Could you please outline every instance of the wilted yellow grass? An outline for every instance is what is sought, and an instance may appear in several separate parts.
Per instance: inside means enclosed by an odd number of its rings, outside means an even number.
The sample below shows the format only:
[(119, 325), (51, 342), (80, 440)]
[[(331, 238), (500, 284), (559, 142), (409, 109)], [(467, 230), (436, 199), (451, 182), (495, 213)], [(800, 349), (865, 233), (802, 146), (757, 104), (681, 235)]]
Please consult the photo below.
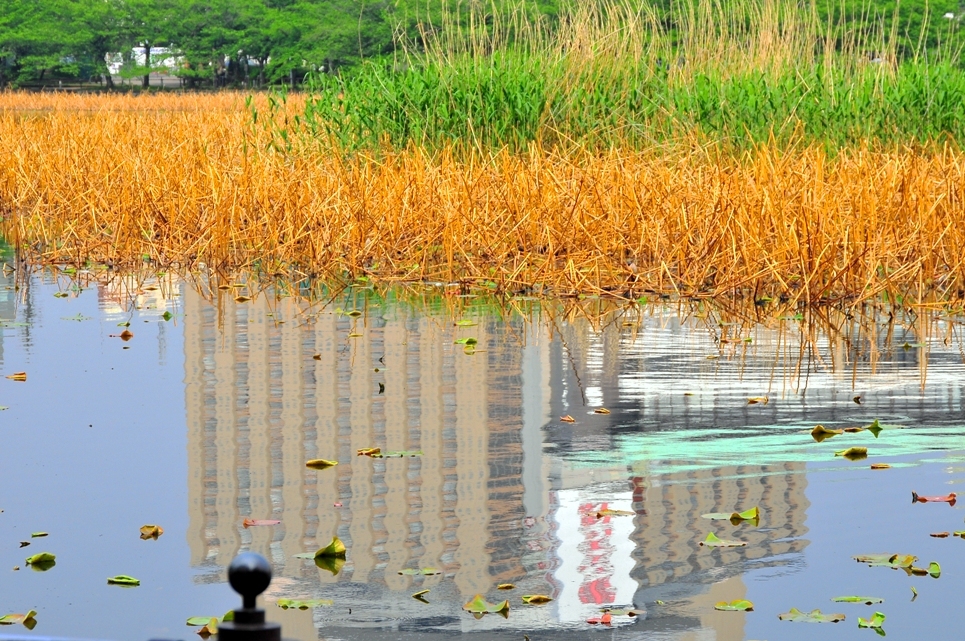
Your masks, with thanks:
[(849, 150), (831, 158), (818, 148), (760, 149), (739, 158), (725, 157), (690, 143), (644, 152), (619, 150), (597, 155), (564, 155), (536, 147), (525, 154), (491, 153), (470, 157), (414, 149), (344, 157), (310, 144), (279, 152), (271, 127), (252, 126), (241, 95), (78, 96), (0, 93), (0, 208), (5, 236), (47, 262), (141, 264), (145, 255), (164, 268), (190, 269), (201, 263), (226, 271), (258, 265), (264, 271), (330, 277), (365, 274), (379, 279), (491, 281), (511, 292), (541, 286), (562, 294), (608, 291), (636, 296), (647, 291), (684, 295), (778, 297), (811, 302), (840, 298), (860, 299), (887, 293), (918, 301), (962, 298), (965, 287), (965, 156), (950, 149), (934, 152)]

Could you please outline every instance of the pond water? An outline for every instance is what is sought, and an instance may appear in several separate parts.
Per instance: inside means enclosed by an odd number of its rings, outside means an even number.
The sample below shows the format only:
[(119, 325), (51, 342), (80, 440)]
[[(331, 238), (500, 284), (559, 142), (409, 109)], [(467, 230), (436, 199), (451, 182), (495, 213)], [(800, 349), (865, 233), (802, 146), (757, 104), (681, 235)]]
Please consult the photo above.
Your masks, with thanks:
[[(0, 615), (37, 610), (37, 627), (1, 626), (0, 637), (47, 636), (131, 640), (196, 638), (188, 616), (219, 616), (240, 603), (226, 583), (225, 567), (239, 551), (258, 551), (273, 563), (275, 578), (263, 601), (290, 639), (402, 639), (476, 633), (481, 638), (597, 638), (737, 641), (871, 638), (856, 622), (881, 610), (890, 638), (952, 638), (958, 635), (957, 608), (965, 586), (965, 539), (929, 537), (932, 532), (964, 530), (962, 504), (911, 503), (911, 492), (940, 496), (959, 489), (965, 474), (961, 317), (824, 318), (770, 317), (763, 323), (699, 305), (659, 305), (609, 310), (602, 301), (545, 302), (519, 298), (503, 309), (443, 286), (380, 295), (368, 287), (351, 287), (326, 305), (244, 288), (219, 289), (166, 277), (155, 280), (42, 272), (20, 277), (9, 268), (0, 273), (0, 374), (27, 373), (25, 382), (0, 377), (0, 478)], [(920, 566), (941, 563), (939, 579), (856, 563), (851, 556), (874, 553), (914, 554)], [(345, 542), (348, 556), (336, 575), (294, 555), (313, 551), (335, 537)], [(877, 437), (865, 430), (816, 443), (809, 433), (818, 422), (830, 428), (866, 425), (877, 419), (887, 427)], [(778, 620), (790, 608), (846, 614), (842, 623), (817, 625)], [(511, 603), (507, 618), (489, 613), (478, 620), (461, 608), (475, 595)], [(701, 514), (754, 508), (762, 510), (759, 524), (707, 520)], [(614, 616), (610, 627), (586, 623), (607, 607), (639, 610), (639, 617)], [(56, 554), (56, 565), (43, 573), (24, 566), (26, 556), (44, 551)], [(332, 600), (332, 605), (285, 611), (274, 603), (281, 598)], [(364, 447), (421, 452), (416, 456), (376, 459), (355, 454)], [(753, 612), (715, 612), (716, 601), (752, 600)], [(698, 544), (711, 532), (747, 547), (710, 548)], [(876, 606), (831, 602), (842, 594), (883, 598)], [(106, 578), (120, 573), (141, 579), (137, 589), (107, 585)], [(868, 447), (867, 459), (847, 460), (833, 452), (853, 446)], [(157, 541), (138, 538), (144, 523), (164, 527)], [(523, 594), (549, 595), (548, 605), (522, 605)], [(336, 468), (306, 469), (313, 458), (337, 459)], [(279, 519), (279, 525), (244, 527), (244, 519)], [(432, 575), (400, 575), (400, 570), (436, 569)], [(454, 341), (470, 337), (477, 339), (474, 351)], [(410, 596), (426, 588), (425, 603)]]

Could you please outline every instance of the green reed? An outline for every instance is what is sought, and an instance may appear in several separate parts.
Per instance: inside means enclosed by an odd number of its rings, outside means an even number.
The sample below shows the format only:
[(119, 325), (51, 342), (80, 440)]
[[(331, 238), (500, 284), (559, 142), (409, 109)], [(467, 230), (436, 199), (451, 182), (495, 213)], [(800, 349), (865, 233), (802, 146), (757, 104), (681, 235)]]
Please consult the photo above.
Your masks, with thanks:
[(405, 49), (392, 61), (367, 62), (348, 76), (318, 75), (297, 128), (343, 149), (446, 145), (522, 149), (531, 144), (599, 149), (617, 146), (639, 148), (684, 140), (708, 141), (739, 149), (765, 142), (818, 142), (832, 148), (854, 145), (922, 145), (965, 138), (965, 72), (956, 48), (950, 45), (899, 58), (895, 26), (869, 31), (865, 19), (860, 33), (849, 32), (848, 20), (820, 21), (814, 8), (778, 0), (679, 0), (671, 21), (646, 6), (603, 5), (581, 9), (550, 25), (516, 19), (480, 32), (453, 27), (442, 35), (424, 39), (419, 50)]

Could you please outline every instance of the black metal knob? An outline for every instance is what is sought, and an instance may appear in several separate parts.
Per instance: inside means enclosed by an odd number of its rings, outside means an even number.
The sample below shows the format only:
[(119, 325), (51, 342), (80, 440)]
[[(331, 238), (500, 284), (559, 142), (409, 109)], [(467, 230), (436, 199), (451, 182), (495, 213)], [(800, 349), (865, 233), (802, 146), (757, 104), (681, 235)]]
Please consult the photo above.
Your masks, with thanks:
[(228, 568), (228, 576), (229, 582), (233, 589), (243, 597), (243, 608), (253, 610), (256, 606), (256, 597), (265, 591), (271, 582), (272, 570), (268, 561), (262, 555), (252, 552), (246, 552), (235, 557)]
[(271, 581), (272, 573), (271, 566), (264, 557), (256, 553), (247, 552), (236, 556), (228, 568), (228, 580), (233, 589), (243, 597), (243, 608), (233, 611), (233, 621), (224, 621), (218, 628), (218, 641), (281, 641), (281, 627), (276, 623), (265, 622), (265, 612), (256, 607), (256, 597), (266, 590)]

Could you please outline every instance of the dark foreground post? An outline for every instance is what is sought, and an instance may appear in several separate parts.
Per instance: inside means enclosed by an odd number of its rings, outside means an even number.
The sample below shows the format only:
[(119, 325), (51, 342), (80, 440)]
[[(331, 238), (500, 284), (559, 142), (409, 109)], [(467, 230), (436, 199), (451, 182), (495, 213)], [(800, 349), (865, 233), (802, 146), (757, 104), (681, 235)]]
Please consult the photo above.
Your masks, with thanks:
[(265, 558), (257, 553), (249, 552), (237, 555), (228, 568), (229, 582), (233, 589), (243, 597), (243, 607), (234, 611), (234, 622), (222, 622), (218, 627), (217, 641), (281, 641), (281, 626), (275, 623), (266, 623), (264, 610), (256, 608), (256, 597), (267, 589), (272, 577), (271, 566)]

